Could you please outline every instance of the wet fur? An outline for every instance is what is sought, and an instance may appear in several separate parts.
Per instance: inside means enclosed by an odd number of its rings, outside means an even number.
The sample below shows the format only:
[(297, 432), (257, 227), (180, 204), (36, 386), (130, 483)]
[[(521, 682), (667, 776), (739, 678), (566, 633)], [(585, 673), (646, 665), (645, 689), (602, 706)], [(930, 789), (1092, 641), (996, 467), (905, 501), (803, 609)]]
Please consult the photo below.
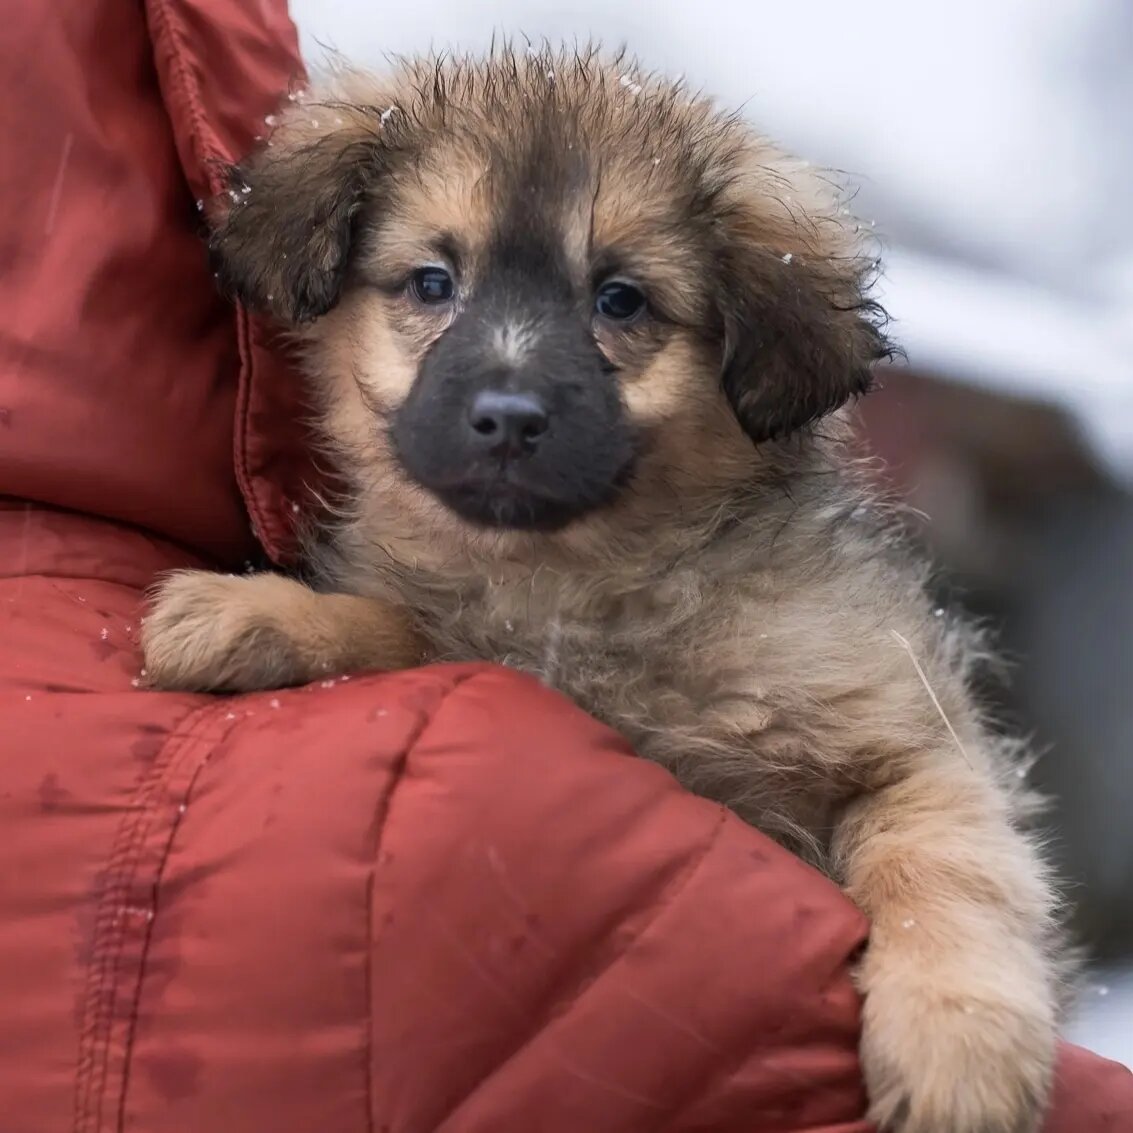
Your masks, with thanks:
[[(863, 1060), (875, 1120), (901, 1133), (1028, 1133), (1036, 1129), (1050, 1085), (1058, 1005), (1067, 974), (1054, 894), (1034, 839), (1022, 831), (1035, 806), (1016, 773), (1021, 747), (988, 727), (968, 690), (986, 651), (972, 628), (930, 606), (926, 568), (857, 464), (842, 405), (869, 387), (871, 364), (887, 353), (882, 314), (866, 295), (874, 258), (828, 180), (679, 86), (636, 73), (629, 61), (503, 50), (487, 61), (411, 61), (378, 78), (345, 73), (286, 113), (269, 146), (234, 176), (232, 202), (218, 213), (214, 248), (224, 283), (243, 300), (295, 327), (322, 410), (322, 444), (350, 487), (311, 534), (303, 579), (180, 574), (162, 585), (145, 628), (146, 666), (158, 687), (240, 690), (299, 683), (355, 667), (400, 668), (426, 660), (493, 659), (536, 674), (615, 727), (694, 792), (719, 800), (827, 872), (872, 918), (872, 939), (858, 974), (865, 997)], [(397, 411), (438, 328), (396, 300), (397, 266), (420, 254), (420, 232), (450, 232), (469, 249), (483, 246), (522, 169), (537, 208), (559, 208), (566, 260), (579, 266), (603, 244), (634, 248), (665, 303), (667, 320), (641, 335), (599, 341), (622, 370), (624, 403), (646, 440), (633, 477), (612, 502), (553, 534), (479, 529), (459, 521), (403, 473), (382, 425)], [(580, 166), (564, 159), (578, 145), (592, 158)]]

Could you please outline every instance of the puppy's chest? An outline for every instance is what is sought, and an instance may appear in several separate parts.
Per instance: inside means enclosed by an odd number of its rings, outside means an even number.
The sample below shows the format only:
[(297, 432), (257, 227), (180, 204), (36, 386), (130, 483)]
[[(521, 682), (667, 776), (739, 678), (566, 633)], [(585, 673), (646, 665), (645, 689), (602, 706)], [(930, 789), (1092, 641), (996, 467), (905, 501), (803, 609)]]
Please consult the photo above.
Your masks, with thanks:
[(769, 722), (769, 679), (727, 629), (728, 613), (707, 603), (676, 613), (662, 595), (589, 605), (550, 592), (532, 593), (517, 589), (488, 587), (478, 602), (465, 605), (450, 621), (449, 641), (437, 643), (453, 658), (492, 660), (532, 675), (566, 695), (583, 709), (626, 734), (648, 756), (677, 736), (718, 746), (724, 733), (732, 737), (757, 732)]

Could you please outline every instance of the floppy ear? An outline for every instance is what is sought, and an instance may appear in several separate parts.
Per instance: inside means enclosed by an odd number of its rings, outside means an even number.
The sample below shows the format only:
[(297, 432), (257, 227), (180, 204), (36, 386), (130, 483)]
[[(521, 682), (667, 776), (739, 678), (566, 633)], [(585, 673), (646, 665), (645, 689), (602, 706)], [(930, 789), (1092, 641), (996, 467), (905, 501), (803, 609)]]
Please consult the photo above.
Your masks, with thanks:
[(326, 314), (338, 300), (349, 258), (355, 217), (361, 207), (367, 187), (375, 180), (382, 166), (381, 125), (360, 111), (306, 103), (291, 111), (269, 141), (246, 164), (229, 169), (229, 189), (218, 202), (210, 244), (214, 270), (224, 291), (253, 309), (271, 314), (287, 324), (298, 324)]
[(755, 443), (780, 438), (815, 422), (871, 387), (873, 363), (894, 353), (883, 332), (887, 318), (880, 305), (866, 296), (867, 261), (848, 252), (849, 240), (838, 251), (816, 248), (822, 225), (814, 225), (799, 239), (799, 233), (779, 234), (772, 247), (765, 232), (756, 239), (735, 233), (724, 254), (724, 292), (719, 303), (725, 339), (722, 385), (742, 426)]

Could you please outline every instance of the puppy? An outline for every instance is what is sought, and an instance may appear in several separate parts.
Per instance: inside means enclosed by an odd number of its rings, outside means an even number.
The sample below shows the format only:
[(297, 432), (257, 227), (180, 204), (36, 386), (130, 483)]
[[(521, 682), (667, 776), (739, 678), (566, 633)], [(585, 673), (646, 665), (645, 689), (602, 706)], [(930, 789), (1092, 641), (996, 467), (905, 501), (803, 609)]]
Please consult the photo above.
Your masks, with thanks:
[(1061, 969), (1054, 894), (1035, 846), (1019, 829), (1030, 807), (1012, 767), (1016, 746), (993, 735), (967, 689), (982, 649), (974, 633), (930, 606), (923, 567), (855, 465), (843, 406), (869, 387), (872, 364), (889, 353), (881, 310), (866, 295), (873, 262), (833, 185), (733, 117), (678, 85), (597, 56), (500, 51), (481, 61), (406, 61), (384, 78), (342, 73), (286, 110), (267, 145), (238, 171), (212, 241), (222, 282), (239, 300), (295, 329), (321, 413), (321, 439), (348, 489), (307, 549), (305, 579), (184, 572), (162, 583), (144, 630), (145, 665), (156, 687), (239, 692), (305, 682), (339, 671), (490, 658), (535, 673), (621, 732), (695, 792), (722, 802), (826, 871), (872, 919), (872, 939), (858, 973), (865, 998), (862, 1058), (875, 1121), (900, 1133), (1031, 1133), (1040, 1121), (1051, 1078)]

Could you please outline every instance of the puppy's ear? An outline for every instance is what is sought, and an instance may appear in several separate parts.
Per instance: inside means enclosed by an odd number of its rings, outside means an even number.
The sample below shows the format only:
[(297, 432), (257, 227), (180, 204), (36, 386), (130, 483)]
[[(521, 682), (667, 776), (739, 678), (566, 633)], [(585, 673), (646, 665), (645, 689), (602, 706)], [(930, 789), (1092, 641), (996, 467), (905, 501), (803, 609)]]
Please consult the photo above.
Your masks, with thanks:
[(256, 311), (269, 313), (287, 324), (298, 324), (326, 314), (338, 301), (349, 258), (355, 218), (383, 165), (381, 125), (366, 114), (306, 103), (290, 111), (267, 144), (244, 165), (229, 170), (230, 187), (217, 204), (210, 244), (214, 270), (224, 291)]
[(791, 208), (789, 223), (781, 216), (767, 215), (765, 197), (761, 202), (745, 201), (731, 224), (724, 224), (729, 240), (721, 253), (722, 287), (719, 307), (724, 333), (723, 387), (744, 430), (757, 443), (783, 437), (813, 423), (871, 387), (873, 363), (894, 353), (883, 332), (887, 318), (880, 305), (866, 296), (868, 278), (874, 267), (856, 249), (853, 231), (838, 214), (807, 218)]

